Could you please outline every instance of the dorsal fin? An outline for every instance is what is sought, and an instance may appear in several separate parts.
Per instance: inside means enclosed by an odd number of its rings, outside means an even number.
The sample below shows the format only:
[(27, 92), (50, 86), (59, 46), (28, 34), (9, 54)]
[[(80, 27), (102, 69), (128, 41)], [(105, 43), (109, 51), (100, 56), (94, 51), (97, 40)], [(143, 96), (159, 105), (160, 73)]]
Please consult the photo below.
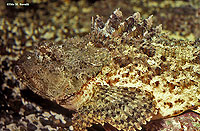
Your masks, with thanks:
[(153, 15), (150, 16), (146, 19), (142, 20), (139, 12), (137, 12), (130, 16), (122, 22), (123, 18), (123, 17), (122, 13), (119, 8), (112, 13), (106, 23), (104, 23), (102, 17), (101, 18), (98, 14), (95, 19), (93, 16), (92, 21), (92, 32), (94, 32), (96, 34), (100, 34), (103, 36), (111, 38), (125, 37), (134, 38), (138, 38), (149, 37), (149, 35), (152, 37), (154, 35), (158, 33), (158, 34), (162, 31), (162, 27), (161, 25), (157, 26), (154, 28), (152, 27), (153, 23), (152, 17)]

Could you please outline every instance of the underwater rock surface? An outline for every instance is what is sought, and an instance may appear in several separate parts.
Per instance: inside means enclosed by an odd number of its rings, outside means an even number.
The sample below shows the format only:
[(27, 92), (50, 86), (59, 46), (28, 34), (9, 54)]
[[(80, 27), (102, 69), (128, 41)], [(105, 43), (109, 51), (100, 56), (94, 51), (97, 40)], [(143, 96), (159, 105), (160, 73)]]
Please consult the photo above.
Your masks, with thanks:
[[(1, 79), (1, 86), (0, 93), (2, 94), (0, 103), (1, 111), (1, 121), (0, 125), (1, 129), (24, 129), (31, 128), (35, 129), (35, 127), (42, 129), (51, 130), (63, 129), (67, 130), (71, 124), (71, 119), (70, 113), (67, 116), (64, 112), (69, 112), (65, 110), (58, 106), (54, 107), (48, 107), (53, 103), (45, 101), (44, 103), (50, 103), (43, 106), (40, 96), (36, 96), (30, 100), (31, 92), (21, 91), (18, 87), (18, 83), (10, 70), (11, 67), (13, 67), (13, 61), (16, 61), (25, 50), (31, 50), (32, 46), (39, 40), (44, 40), (43, 36), (44, 35), (30, 35), (31, 30), (37, 30), (39, 26), (36, 24), (40, 17), (34, 17), (36, 22), (31, 22), (33, 21), (23, 18), (31, 18), (34, 11), (25, 14), (28, 11), (21, 8), (21, 12), (16, 11), (15, 13), (18, 14), (15, 21), (18, 19), (25, 20), (22, 22), (21, 20), (20, 24), (26, 25), (27, 29), (22, 35), (15, 37), (15, 33), (12, 32), (15, 31), (15, 27), (19, 28), (19, 30), (24, 29), (19, 26), (12, 23), (11, 20), (7, 21), (8, 18), (15, 18), (6, 14), (1, 18), (1, 24), (4, 24), (1, 28), (0, 34), (1, 38), (1, 73), (0, 71)], [(190, 32), (194, 32), (194, 28), (198, 39), (199, 20), (198, 15), (198, 9), (192, 6), (188, 6), (187, 9), (191, 11), (189, 11), (188, 15), (183, 13), (177, 13), (180, 15), (170, 15), (175, 18), (168, 17), (161, 15), (164, 11), (166, 7), (175, 8), (177, 9), (170, 9), (171, 11), (170, 13), (167, 8), (166, 9), (168, 15), (173, 14), (179, 12), (178, 10), (186, 10), (186, 8), (187, 2), (176, 2), (180, 4), (180, 5), (167, 2), (161, 2), (161, 6), (154, 3), (154, 5), (143, 3), (138, 4), (134, 1), (121, 3), (117, 1), (97, 1), (87, 11), (86, 8), (81, 8), (85, 6), (83, 1), (78, 3), (81, 11), (77, 13), (76, 6), (75, 2), (70, 2), (71, 7), (69, 12), (73, 10), (75, 14), (80, 14), (85, 12), (84, 19), (80, 18), (82, 22), (81, 24), (87, 23), (87, 29), (80, 30), (76, 30), (74, 34), (68, 27), (68, 32), (70, 32), (66, 36), (74, 36), (77, 32), (82, 31), (89, 32), (90, 24), (90, 16), (95, 16), (93, 15), (102, 13), (102, 8), (104, 8), (103, 11), (108, 12), (104, 15), (108, 16), (113, 9), (116, 8), (121, 7), (121, 8), (125, 14), (125, 18), (133, 12), (140, 10), (142, 16), (146, 16), (145, 18), (151, 14), (155, 14), (153, 18), (156, 19), (157, 15), (161, 17), (152, 24), (156, 25), (160, 25), (155, 22), (159, 21), (167, 23), (163, 24), (164, 29), (168, 28), (168, 25), (176, 23), (183, 26), (177, 27), (180, 32), (183, 29)], [(125, 56), (122, 60), (118, 57), (115, 58), (115, 64), (121, 62), (121, 67), (125, 66), (131, 62), (131, 60)], [(45, 12), (46, 7), (43, 3), (36, 4), (38, 9), (37, 12)], [(43, 30), (49, 30), (53, 29), (52, 26), (47, 26), (49, 22), (51, 25), (51, 20), (49, 20), (41, 26), (46, 26)], [(132, 4), (137, 7), (132, 12), (132, 8), (129, 10), (124, 10), (123, 6), (127, 7)], [(154, 9), (150, 6), (157, 7), (161, 7), (156, 11), (160, 13), (150, 12)], [(86, 13), (92, 11), (93, 6), (95, 6), (96, 12), (100, 9), (99, 13)], [(174, 22), (161, 21), (164, 17), (167, 19), (170, 18)], [(60, 6), (54, 6), (55, 3), (47, 5), (51, 8), (52, 6), (56, 7), (58, 12)], [(78, 26), (67, 26), (69, 27), (78, 28), (82, 28), (79, 22)], [(106, 5), (113, 2), (114, 4), (109, 5), (113, 5), (109, 8), (106, 8)], [(1, 6), (0, 10), (3, 10), (7, 12), (7, 8)], [(181, 14), (183, 16), (181, 21), (177, 20)], [(192, 25), (192, 30), (188, 29), (187, 25)], [(185, 23), (186, 26), (178, 22), (183, 22), (186, 21), (190, 21)], [(35, 25), (29, 27), (29, 23), (35, 23)], [(184, 38), (185, 36), (191, 33), (183, 33)], [(54, 37), (50, 40), (57, 41)], [(60, 115), (61, 113), (65, 120), (62, 119)], [(55, 12), (51, 12), (52, 16), (54, 16)], [(72, 13), (71, 16), (79, 16)], [(63, 10), (67, 10), (70, 8), (63, 8)], [(73, 19), (77, 22), (77, 17)], [(172, 25), (171, 30), (175, 29)], [(99, 130), (102, 128), (98, 127), (96, 128)], [(62, 40), (65, 36), (61, 38), (59, 34), (59, 36)], [(15, 40), (17, 44), (13, 44)], [(101, 44), (97, 44), (97, 46), (101, 46)], [(47, 119), (47, 118), (51, 116), (51, 119)], [(148, 12), (143, 10), (148, 9)], [(50, 39), (46, 37), (45, 40)], [(56, 116), (60, 116), (55, 118), (52, 118)], [(39, 13), (35, 13), (36, 16)], [(10, 31), (11, 28), (14, 31)], [(57, 115), (54, 115), (56, 111)], [(178, 8), (182, 6), (181, 3), (183, 8)], [(31, 11), (30, 8), (27, 10)], [(61, 122), (63, 124), (58, 124)], [(198, 40), (195, 42), (198, 43)], [(57, 28), (61, 28), (56, 26)], [(36, 105), (34, 104), (36, 101)], [(30, 113), (30, 117), (28, 117)], [(46, 120), (42, 120), (45, 118)], [(74, 22), (70, 23), (73, 24)], [(50, 36), (52, 35), (45, 35)], [(190, 18), (188, 16), (189, 14)]]

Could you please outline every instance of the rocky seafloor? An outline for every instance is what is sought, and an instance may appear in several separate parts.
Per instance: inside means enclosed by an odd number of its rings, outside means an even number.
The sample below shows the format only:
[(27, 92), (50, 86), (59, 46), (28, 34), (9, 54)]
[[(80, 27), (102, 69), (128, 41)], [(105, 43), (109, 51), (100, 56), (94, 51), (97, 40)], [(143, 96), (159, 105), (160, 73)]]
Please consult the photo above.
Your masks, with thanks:
[[(117, 8), (120, 8), (124, 14), (125, 18), (135, 12), (140, 12), (143, 18), (145, 18), (152, 14), (154, 15), (154, 24), (157, 25), (162, 24), (164, 31), (169, 34), (171, 38), (181, 39), (185, 40), (196, 41), (200, 41), (200, 4), (199, 0), (175, 1), (162, 1), (152, 0), (148, 1), (144, 0), (140, 1), (134, 0), (125, 0), (121, 1), (115, 0), (63, 0), (59, 1), (51, 0), (47, 2), (47, 0), (39, 1), (35, 0), (33, 1), (25, 0), (19, 1), (22, 3), (30, 3), (26, 6), (13, 6), (6, 3), (19, 3), (18, 0), (10, 0), (8, 1), (0, 1), (0, 86), (0, 130), (25, 130), (29, 131), (34, 130), (74, 130), (71, 126), (72, 111), (67, 110), (54, 103), (44, 99), (34, 93), (28, 89), (22, 89), (12, 72), (12, 67), (14, 66), (15, 62), (24, 51), (30, 50), (34, 43), (40, 42), (45, 40), (58, 42), (63, 41), (69, 37), (82, 36), (90, 32), (91, 21), (91, 17), (97, 14), (107, 19), (111, 13)], [(142, 130), (189, 130), (191, 131), (200, 129), (200, 115), (190, 111), (188, 111), (178, 116), (162, 120), (152, 121)], [(95, 125), (87, 130), (98, 131), (105, 129), (99, 125)], [(108, 126), (110, 130), (115, 130)]]

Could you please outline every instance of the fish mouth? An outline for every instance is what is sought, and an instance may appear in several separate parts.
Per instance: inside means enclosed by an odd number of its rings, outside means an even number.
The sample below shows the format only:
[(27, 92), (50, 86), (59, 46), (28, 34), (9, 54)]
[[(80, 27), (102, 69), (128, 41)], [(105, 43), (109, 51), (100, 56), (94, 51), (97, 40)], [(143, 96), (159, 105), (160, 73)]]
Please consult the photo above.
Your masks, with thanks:
[(20, 88), (26, 88), (27, 86), (29, 87), (32, 85), (27, 81), (26, 80), (31, 78), (28, 78), (28, 76), (26, 72), (23, 68), (20, 67), (20, 65), (15, 65), (13, 69), (13, 72), (15, 76), (16, 76), (18, 80), (21, 84)]
[(21, 68), (20, 69), (19, 65), (15, 65), (17, 66), (14, 66), (14, 71), (13, 69), (14, 74), (18, 77), (16, 78), (19, 78), (21, 81), (23, 76), (22, 73), (23, 75)]

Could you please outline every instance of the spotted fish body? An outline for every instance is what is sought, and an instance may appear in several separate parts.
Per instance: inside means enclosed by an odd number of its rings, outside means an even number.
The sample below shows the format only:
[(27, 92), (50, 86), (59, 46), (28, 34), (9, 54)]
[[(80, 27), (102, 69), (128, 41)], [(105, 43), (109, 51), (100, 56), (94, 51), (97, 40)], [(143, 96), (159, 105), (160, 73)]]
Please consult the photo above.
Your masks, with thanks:
[(146, 19), (142, 20), (139, 13), (134, 14), (123, 21), (123, 16), (121, 11), (118, 9), (113, 12), (105, 24), (101, 17), (97, 15), (92, 21), (92, 29), (91, 33), (81, 38), (72, 38), (63, 43), (44, 42), (38, 44), (32, 52), (25, 53), (19, 60), (15, 68), (16, 73), (23, 86), (27, 86), (36, 93), (45, 98), (55, 101), (60, 105), (66, 108), (77, 112), (73, 118), (73, 124), (74, 130), (84, 130), (88, 127), (92, 126), (92, 123), (99, 123), (103, 125), (107, 123), (113, 126), (119, 130), (141, 130), (143, 125), (152, 120), (174, 116), (183, 112), (189, 109), (199, 111), (200, 101), (200, 42), (191, 42), (169, 39), (166, 34), (161, 33), (161, 25), (152, 28), (152, 16)]

